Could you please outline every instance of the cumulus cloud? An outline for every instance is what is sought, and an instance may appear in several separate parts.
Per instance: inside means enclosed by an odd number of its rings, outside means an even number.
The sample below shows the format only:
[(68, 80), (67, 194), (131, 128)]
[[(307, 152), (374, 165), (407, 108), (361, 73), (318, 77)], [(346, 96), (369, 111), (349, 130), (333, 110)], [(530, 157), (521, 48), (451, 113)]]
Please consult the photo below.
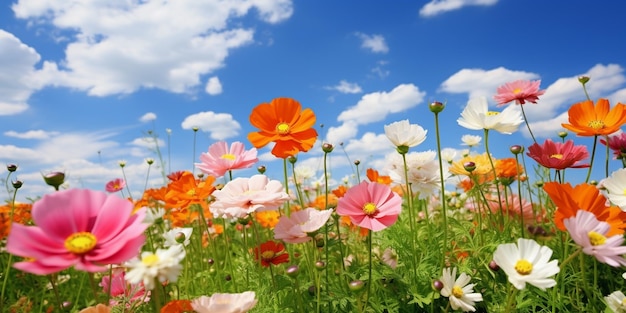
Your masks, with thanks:
[(521, 71), (510, 70), (503, 67), (499, 67), (491, 70), (477, 69), (463, 69), (457, 72), (444, 81), (439, 87), (440, 91), (450, 93), (467, 93), (469, 98), (484, 96), (491, 100), (496, 91), (497, 87), (507, 82), (517, 80), (534, 80), (539, 78), (538, 74)]
[(338, 85), (328, 87), (325, 89), (335, 90), (345, 94), (355, 94), (360, 93), (362, 92), (362, 88), (356, 83), (351, 83), (345, 80), (341, 80)]
[(210, 138), (217, 140), (224, 140), (238, 135), (238, 131), (241, 129), (241, 125), (236, 121), (233, 118), (232, 114), (222, 113), (216, 113), (211, 111), (207, 111), (194, 114), (186, 117), (180, 126), (184, 129), (192, 129), (196, 127), (205, 132), (209, 133)]
[(389, 48), (386, 43), (385, 38), (381, 35), (376, 34), (372, 35), (368, 35), (363, 33), (356, 33), (356, 36), (362, 40), (361, 45), (362, 48), (367, 49), (374, 53), (385, 53), (389, 52)]
[(140, 117), (139, 121), (143, 123), (144, 123), (156, 120), (157, 119), (157, 115), (156, 114), (152, 112), (149, 112)]
[[(535, 122), (530, 122), (529, 124), (534, 136), (537, 138), (553, 138), (561, 131), (566, 130), (560, 124), (568, 122), (568, 116), (567, 112), (564, 112), (553, 118), (541, 121)], [(528, 138), (530, 136), (527, 131), (524, 131), (524, 135)]]
[(4, 132), (4, 135), (8, 137), (12, 137), (22, 139), (35, 139), (40, 140), (47, 139), (58, 134), (58, 132), (49, 132), (42, 130), (31, 130), (24, 132), (11, 131), (13, 130)]
[(358, 131), (358, 126), (356, 122), (351, 120), (349, 120), (336, 127), (329, 127), (326, 137), (326, 141), (332, 144), (336, 145), (344, 142), (356, 136)]
[(210, 95), (217, 95), (222, 93), (222, 86), (220, 81), (218, 77), (214, 76), (216, 77), (211, 77), (207, 82), (206, 86), (205, 87), (205, 92)]
[(451, 11), (460, 9), (467, 6), (488, 6), (495, 5), (499, 0), (432, 0), (420, 8), (419, 15), (423, 17), (429, 17), (445, 13)]
[[(223, 1), (112, 1), (60, 1), (22, 0), (12, 6), (16, 17), (40, 23), (48, 23), (61, 30), (67, 30), (75, 33), (65, 50), (65, 58), (61, 63), (44, 62), (44, 71), (52, 85), (69, 87), (87, 91), (89, 95), (101, 96), (130, 93), (142, 88), (157, 88), (176, 93), (188, 93), (200, 84), (200, 77), (224, 66), (230, 51), (253, 42), (254, 30), (245, 28), (239, 23), (229, 23), (254, 11), (264, 22), (277, 23), (289, 18), (293, 12), (291, 0)], [(33, 64), (33, 57), (26, 63)]]
[(340, 113), (337, 119), (343, 122), (352, 121), (356, 124), (362, 125), (383, 120), (387, 117), (388, 114), (401, 112), (414, 107), (423, 102), (426, 93), (419, 90), (418, 87), (412, 84), (401, 84), (389, 92), (376, 92), (364, 95), (357, 104)]

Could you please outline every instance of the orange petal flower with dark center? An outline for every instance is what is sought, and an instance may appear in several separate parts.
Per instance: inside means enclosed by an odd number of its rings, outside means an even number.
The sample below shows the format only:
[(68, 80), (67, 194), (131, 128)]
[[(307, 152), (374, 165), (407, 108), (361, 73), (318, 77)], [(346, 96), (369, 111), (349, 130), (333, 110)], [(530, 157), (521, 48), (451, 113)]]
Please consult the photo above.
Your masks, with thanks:
[(579, 136), (602, 136), (611, 134), (619, 130), (626, 121), (626, 105), (619, 103), (611, 109), (608, 99), (599, 99), (595, 106), (591, 100), (580, 102), (573, 105), (568, 111), (568, 118), (569, 124), (563, 123), (563, 127), (575, 133)]
[(306, 152), (312, 148), (318, 136), (316, 130), (312, 128), (316, 121), (316, 117), (312, 110), (308, 108), (303, 110), (299, 102), (290, 98), (277, 98), (268, 103), (262, 103), (254, 108), (250, 116), (250, 120), (251, 124), (260, 130), (257, 132), (249, 132), (248, 139), (257, 149), (265, 146), (271, 142), (275, 143), (271, 153), (278, 158), (287, 158), (295, 155), (299, 152)]
[(626, 227), (626, 213), (616, 206), (606, 206), (607, 200), (599, 191), (596, 186), (587, 183), (583, 183), (573, 187), (569, 183), (565, 184), (561, 184), (556, 182), (548, 182), (543, 187), (557, 208), (554, 218), (555, 225), (561, 230), (566, 231), (565, 225), (563, 224), (563, 220), (575, 216), (578, 210), (588, 211), (594, 214), (599, 221), (607, 222), (611, 227), (607, 235), (610, 236), (618, 234), (623, 234)]

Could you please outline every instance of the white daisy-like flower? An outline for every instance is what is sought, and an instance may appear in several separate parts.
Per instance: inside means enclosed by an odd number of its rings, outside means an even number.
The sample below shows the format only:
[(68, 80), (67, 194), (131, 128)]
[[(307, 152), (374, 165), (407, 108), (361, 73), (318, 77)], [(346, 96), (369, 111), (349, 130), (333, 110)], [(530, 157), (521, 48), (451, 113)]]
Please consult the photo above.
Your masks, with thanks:
[(481, 136), (473, 135), (466, 134), (461, 137), (461, 141), (464, 143), (461, 145), (465, 145), (471, 147), (478, 146), (482, 140), (482, 138)]
[(147, 290), (154, 290), (157, 278), (160, 283), (167, 281), (172, 282), (176, 282), (182, 269), (180, 262), (185, 256), (185, 251), (183, 246), (179, 244), (170, 247), (166, 250), (162, 249), (157, 249), (156, 254), (148, 251), (142, 253), (140, 258), (134, 258), (124, 264), (129, 270), (124, 277), (130, 284), (137, 284), (142, 282)]
[(615, 205), (620, 207), (624, 211), (626, 211), (626, 169), (619, 169), (614, 171), (610, 176), (602, 181), (602, 185), (606, 190), (605, 194), (609, 201)]
[(604, 297), (606, 303), (609, 308), (615, 313), (626, 313), (626, 295), (625, 295), (620, 291), (616, 291)]
[(524, 122), (520, 111), (514, 106), (507, 106), (502, 112), (492, 111), (488, 111), (488, 103), (486, 97), (477, 97), (479, 98), (470, 99), (457, 121), (459, 125), (468, 129), (475, 130), (492, 129), (505, 134), (510, 134), (518, 130), (519, 125)]
[(449, 164), (451, 164), (453, 162), (457, 155), (457, 150), (453, 148), (445, 148), (441, 150), (441, 156), (442, 160), (444, 160)]
[(420, 144), (425, 141), (426, 137), (427, 131), (423, 129), (420, 125), (416, 124), (412, 124), (407, 120), (401, 120), (384, 126), (385, 134), (390, 141), (397, 147), (414, 147)]
[(147, 208), (146, 211), (146, 215), (143, 222), (150, 225), (154, 224), (157, 220), (162, 219), (163, 215), (165, 214), (165, 210), (162, 208), (155, 209), (151, 208)]
[(515, 287), (520, 290), (526, 288), (526, 282), (543, 290), (555, 286), (556, 282), (552, 277), (560, 271), (558, 264), (558, 260), (549, 261), (553, 252), (549, 247), (540, 245), (535, 241), (531, 239), (519, 238), (517, 243), (500, 244), (494, 253), (493, 259), (500, 268), (507, 274), (509, 282)]
[(443, 284), (443, 287), (440, 292), (442, 296), (450, 298), (449, 299), (451, 307), (455, 310), (460, 309), (465, 312), (476, 311), (475, 303), (483, 300), (481, 293), (475, 293), (473, 290), (474, 284), (469, 284), (471, 277), (465, 273), (461, 273), (457, 279), (456, 274), (457, 270), (456, 267), (451, 270), (450, 268), (446, 268), (443, 270), (443, 274), (440, 280)]
[(299, 165), (294, 168), (294, 175), (298, 183), (300, 184), (315, 177), (316, 173), (314, 169), (312, 167), (301, 165)]
[[(439, 169), (439, 163), (436, 158), (436, 152), (430, 150), (422, 152), (412, 152), (405, 155), (407, 169), (408, 171), (408, 181), (411, 185), (412, 191), (421, 199), (427, 199), (441, 188), (441, 177)], [(401, 155), (395, 153), (387, 155), (387, 163), (389, 167), (389, 176), (394, 182), (405, 183), (404, 161)], [(448, 178), (450, 175), (447, 169), (448, 165), (444, 163), (444, 180)]]
[(182, 244), (176, 240), (178, 235), (179, 237), (181, 233), (184, 239), (185, 240), (181, 243), (185, 246), (189, 245), (190, 241), (190, 238), (193, 231), (193, 228), (184, 228), (178, 227), (168, 231), (163, 234), (164, 240), (165, 238), (164, 246), (167, 247), (179, 244)]

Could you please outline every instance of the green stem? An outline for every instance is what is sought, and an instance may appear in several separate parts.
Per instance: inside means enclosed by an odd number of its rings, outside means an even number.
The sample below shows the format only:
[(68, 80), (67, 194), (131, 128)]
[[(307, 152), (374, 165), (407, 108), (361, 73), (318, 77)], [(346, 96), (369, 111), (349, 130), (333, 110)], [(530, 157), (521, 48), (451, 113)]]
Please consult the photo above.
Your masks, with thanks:
[[(445, 265), (445, 256), (447, 251), (448, 241), (448, 234), (447, 213), (447, 209), (445, 197), (445, 181), (443, 167), (443, 161), (441, 155), (441, 140), (438, 113), (435, 113), (435, 126), (436, 138), (438, 157), (439, 166), (441, 194), (440, 195), (442, 211), (443, 225), (443, 233), (442, 258), (442, 267), (446, 266)], [(428, 208), (425, 209), (428, 210)]]
[(592, 147), (592, 152), (589, 167), (585, 182), (589, 182), (589, 181), (591, 174), (594, 161), (596, 148), (597, 144), (597, 135), (595, 135), (594, 138), (593, 146)]
[[(495, 166), (493, 160), (492, 156), (489, 150), (488, 137), (489, 131), (488, 129), (484, 129), (485, 144), (485, 148), (491, 167), (494, 178), (495, 188), (496, 186), (496, 191), (498, 199), (498, 203), (500, 204), (502, 203), (502, 199), (500, 190), (499, 185), (499, 181), (497, 177), (497, 174)], [(500, 212), (501, 223), (504, 227), (504, 213), (501, 209)]]
[(528, 130), (532, 138), (535, 143), (537, 142), (532, 132), (525, 113), (524, 106), (525, 105), (520, 104), (522, 115), (523, 113), (523, 117)]

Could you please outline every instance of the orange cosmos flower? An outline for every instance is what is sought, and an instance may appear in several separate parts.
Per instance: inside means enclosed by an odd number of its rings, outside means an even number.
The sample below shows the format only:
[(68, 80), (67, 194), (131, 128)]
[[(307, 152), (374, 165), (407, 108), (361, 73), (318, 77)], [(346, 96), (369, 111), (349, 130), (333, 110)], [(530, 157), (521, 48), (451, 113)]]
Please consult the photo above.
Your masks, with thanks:
[(330, 193), (329, 195), (328, 193), (328, 204), (326, 204), (326, 195), (324, 194), (317, 196), (312, 202), (308, 204), (309, 207), (313, 207), (319, 209), (319, 210), (323, 210), (336, 207), (338, 202), (338, 198), (334, 193)]
[(180, 175), (179, 179), (173, 181), (168, 184), (165, 196), (165, 201), (170, 207), (177, 208), (186, 208), (193, 204), (199, 204), (204, 210), (208, 209), (208, 199), (215, 189), (213, 185), (215, 178), (212, 176), (208, 176), (204, 181), (196, 180), (194, 175), (190, 172), (185, 171)]
[(390, 185), (392, 181), (390, 177), (391, 176), (381, 176), (378, 171), (371, 168), (368, 168), (366, 172), (367, 177), (371, 182), (375, 182), (387, 185)]
[(184, 299), (182, 300), (172, 300), (162, 307), (160, 313), (178, 313), (195, 312), (192, 306), (191, 305), (191, 301), (189, 300)]
[[(0, 206), (0, 241), (7, 236), (10, 232), (12, 222), (21, 224), (25, 225), (31, 221), (31, 214), (32, 204), (28, 203), (16, 203), (11, 214), (11, 205), (4, 205)], [(12, 213), (12, 221), (10, 220)]]
[(559, 230), (567, 231), (562, 220), (576, 216), (577, 210), (584, 210), (593, 213), (599, 221), (607, 222), (612, 227), (606, 235), (609, 236), (619, 234), (623, 234), (626, 227), (626, 213), (616, 206), (606, 206), (607, 200), (599, 191), (596, 186), (586, 183), (580, 184), (573, 188), (569, 183), (563, 184), (552, 182), (548, 182), (543, 187), (557, 208), (554, 218), (555, 224)]
[(602, 136), (611, 134), (619, 130), (626, 121), (626, 105), (619, 103), (611, 109), (608, 99), (599, 99), (595, 106), (591, 100), (580, 102), (573, 105), (568, 111), (568, 118), (569, 124), (563, 123), (563, 127), (575, 133), (579, 136)]
[(257, 132), (252, 132), (248, 134), (248, 139), (257, 149), (265, 146), (271, 142), (276, 143), (271, 152), (275, 156), (283, 159), (291, 156), (295, 156), (298, 152), (305, 152), (312, 148), (318, 136), (316, 130), (312, 128), (316, 121), (316, 117), (311, 109), (308, 108), (303, 111), (299, 102), (290, 98), (277, 98), (268, 103), (262, 103), (254, 108), (250, 116), (250, 123), (261, 130)]
[(332, 190), (332, 194), (333, 194), (338, 198), (339, 198), (343, 197), (346, 192), (347, 192), (348, 188), (346, 185), (339, 185), (336, 189)]
[(280, 217), (280, 213), (276, 210), (266, 210), (268, 211), (263, 211), (255, 212), (255, 217), (257, 221), (261, 226), (265, 228), (272, 229), (276, 226)]

